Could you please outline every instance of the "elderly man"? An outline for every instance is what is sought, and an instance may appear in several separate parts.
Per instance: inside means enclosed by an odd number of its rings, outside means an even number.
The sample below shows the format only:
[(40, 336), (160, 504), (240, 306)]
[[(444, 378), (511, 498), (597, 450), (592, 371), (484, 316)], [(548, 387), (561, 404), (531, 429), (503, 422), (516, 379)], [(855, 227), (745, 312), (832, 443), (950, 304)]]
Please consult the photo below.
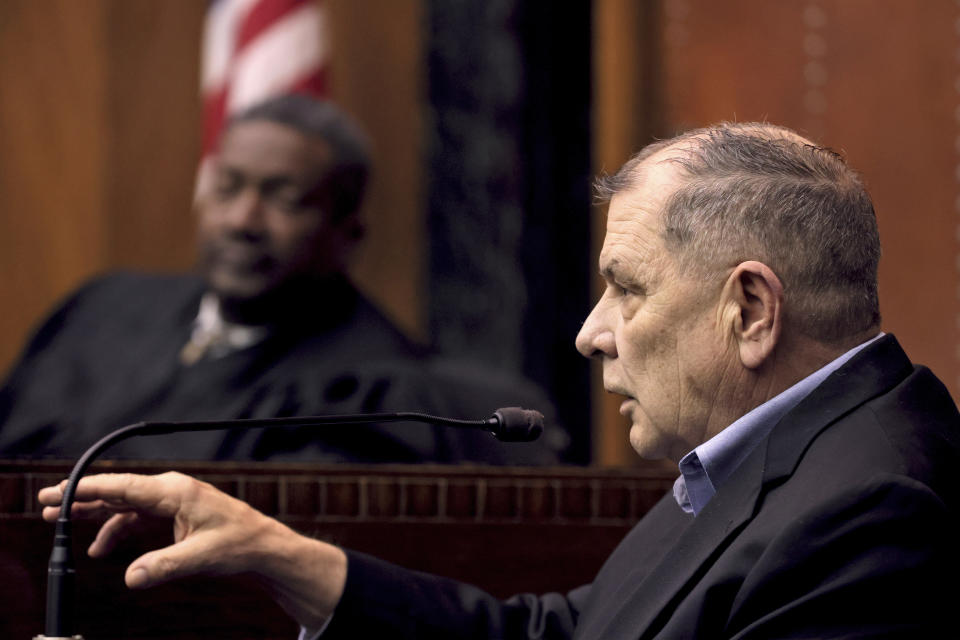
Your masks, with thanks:
[[(155, 477), (95, 476), (80, 484), (78, 514), (120, 510), (104, 526), (89, 552), (102, 556), (141, 511), (175, 518), (178, 544), (143, 555), (129, 566), (126, 584), (137, 589), (196, 572), (258, 573), (279, 602), (310, 634), (322, 630), (323, 637), (618, 638), (942, 637), (951, 624), (949, 584), (957, 571), (957, 465), (960, 460), (960, 417), (945, 387), (926, 369), (911, 364), (892, 336), (880, 333), (876, 281), (879, 245), (871, 202), (858, 178), (837, 155), (783, 128), (759, 124), (729, 124), (696, 131), (650, 146), (598, 186), (610, 201), (607, 233), (599, 263), (607, 288), (576, 340), (581, 353), (602, 359), (606, 389), (626, 396), (620, 411), (631, 419), (630, 441), (640, 455), (678, 460), (681, 473), (673, 490), (648, 513), (609, 558), (592, 584), (565, 594), (521, 595), (502, 602), (466, 585), (412, 572), (302, 536), (205, 484), (177, 474)], [(48, 520), (57, 516), (61, 488), (50, 487), (39, 494)]]
[[(353, 286), (346, 274), (348, 262), (364, 232), (359, 210), (366, 187), (370, 163), (366, 139), (350, 118), (331, 103), (299, 95), (285, 95), (254, 106), (232, 118), (221, 141), (211, 187), (197, 203), (201, 276), (120, 273), (98, 278), (70, 297), (41, 327), (0, 391), (0, 457), (51, 455), (73, 458), (110, 430), (138, 421), (212, 420), (408, 410), (446, 411), (463, 418), (485, 417), (498, 406), (542, 402), (543, 394), (528, 383), (518, 384), (508, 377), (454, 372), (441, 377), (415, 363), (424, 354)], [(110, 455), (135, 458), (252, 459), (375, 462), (451, 462), (466, 459), (503, 462), (506, 450), (468, 436), (406, 424), (385, 428), (372, 424), (319, 432), (305, 429), (263, 432), (196, 433), (151, 440), (131, 440), (110, 451)], [(554, 451), (538, 445), (511, 462), (555, 462)]]

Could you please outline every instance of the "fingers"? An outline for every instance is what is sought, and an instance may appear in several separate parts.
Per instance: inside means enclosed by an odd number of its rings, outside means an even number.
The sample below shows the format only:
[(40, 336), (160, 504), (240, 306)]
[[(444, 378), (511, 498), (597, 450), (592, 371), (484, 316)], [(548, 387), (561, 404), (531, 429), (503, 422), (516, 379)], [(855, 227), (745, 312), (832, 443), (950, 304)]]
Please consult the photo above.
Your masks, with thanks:
[[(71, 518), (75, 520), (84, 519), (102, 519), (117, 513), (130, 512), (134, 508), (123, 505), (115, 505), (101, 501), (96, 501), (87, 503), (73, 503), (71, 511)], [(60, 507), (45, 507), (42, 511), (42, 516), (45, 521), (54, 522), (58, 519), (61, 510)]]
[(78, 501), (102, 500), (107, 504), (115, 506), (126, 506), (158, 516), (167, 517), (174, 516), (178, 508), (180, 492), (185, 491), (193, 480), (181, 474), (172, 473), (150, 476), (124, 473), (126, 474), (102, 474), (83, 478), (78, 485), (76, 495)]
[(134, 512), (127, 512), (114, 515), (102, 525), (95, 539), (88, 548), (88, 555), (95, 558), (105, 556), (111, 552), (121, 540), (127, 537), (130, 532), (140, 521), (139, 515)]
[[(151, 516), (172, 519), (175, 544), (143, 555), (128, 567), (126, 582), (132, 588), (144, 588), (196, 573), (224, 575), (254, 570), (267, 545), (263, 541), (275, 523), (245, 503), (221, 492), (210, 485), (181, 474), (172, 472), (156, 476), (144, 476), (132, 474), (102, 474), (83, 478), (78, 485), (72, 513), (79, 516), (110, 515), (88, 550), (90, 556), (99, 557), (107, 554), (141, 522)], [(65, 483), (46, 488), (38, 494), (46, 520), (55, 520), (59, 515)]]
[[(73, 513), (88, 515), (99, 510), (119, 511), (133, 509), (164, 517), (170, 517), (176, 514), (183, 496), (192, 495), (200, 483), (182, 474), (172, 472), (159, 475), (149, 476), (133, 474), (102, 474), (81, 478), (76, 490)], [(61, 503), (67, 480), (57, 485), (40, 489), (37, 500), (46, 507), (57, 507)], [(59, 509), (44, 509), (44, 520), (56, 519)]]
[(56, 485), (47, 487), (40, 490), (38, 494), (38, 502), (44, 506), (43, 513), (44, 520), (53, 521), (59, 516), (59, 506), (62, 500), (63, 494), (67, 481), (65, 480)]

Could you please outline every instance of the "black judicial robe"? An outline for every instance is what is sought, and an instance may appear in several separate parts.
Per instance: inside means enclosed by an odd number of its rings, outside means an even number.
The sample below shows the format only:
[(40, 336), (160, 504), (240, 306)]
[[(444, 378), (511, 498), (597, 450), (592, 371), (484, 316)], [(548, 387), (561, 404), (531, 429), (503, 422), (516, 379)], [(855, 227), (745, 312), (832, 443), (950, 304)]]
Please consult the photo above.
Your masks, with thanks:
[[(330, 281), (304, 302), (297, 315), (276, 326), (264, 341), (222, 357), (184, 366), (178, 358), (190, 335), (204, 289), (203, 281), (195, 276), (118, 273), (95, 279), (67, 299), (39, 328), (0, 392), (0, 457), (31, 456), (75, 457), (110, 430), (138, 421), (201, 420), (413, 410), (454, 412), (454, 417), (485, 418), (498, 406), (543, 401), (535, 388), (495, 376), (472, 376), (459, 366), (451, 376), (439, 376), (423, 361), (424, 350), (407, 339), (345, 279)], [(550, 463), (557, 458), (546, 446), (511, 448), (496, 445), (486, 434), (451, 432), (423, 425), (399, 423), (388, 426), (362, 425), (335, 428), (193, 433), (131, 439), (108, 451), (107, 457), (211, 460), (216, 459), (399, 462), (482, 460), (491, 462)]]
[(836, 638), (957, 638), (956, 583), (958, 568), (960, 485), (960, 415), (945, 388), (926, 368), (913, 366), (890, 334), (860, 352), (789, 412), (695, 518), (681, 511), (668, 494), (633, 529), (606, 562), (592, 584), (565, 594), (519, 595), (503, 603), (468, 585), (400, 568), (350, 551), (346, 590), (323, 640), (365, 637), (416, 638), (580, 638), (584, 640)]

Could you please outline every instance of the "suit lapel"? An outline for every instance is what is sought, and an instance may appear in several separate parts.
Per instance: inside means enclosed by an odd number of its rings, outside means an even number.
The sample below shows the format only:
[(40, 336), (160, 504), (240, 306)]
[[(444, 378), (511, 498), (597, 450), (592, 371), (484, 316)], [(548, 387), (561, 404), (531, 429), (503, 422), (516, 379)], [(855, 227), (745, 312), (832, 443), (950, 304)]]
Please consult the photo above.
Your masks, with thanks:
[(641, 567), (623, 580), (614, 593), (603, 606), (610, 614), (593, 618), (595, 629), (582, 632), (579, 637), (630, 640), (653, 637), (672, 613), (677, 603), (688, 591), (687, 585), (695, 583), (701, 573), (726, 546), (726, 541), (732, 538), (752, 516), (759, 490), (763, 459), (762, 452), (753, 452), (728, 482), (729, 491), (720, 492), (680, 535), (675, 544), (669, 548), (652, 570), (646, 571)]
[[(858, 354), (834, 373), (781, 420), (766, 441), (754, 450), (651, 570), (640, 567), (631, 572), (619, 571), (620, 579), (607, 582), (602, 570), (594, 586), (604, 591), (594, 604), (598, 610), (582, 620), (584, 628), (578, 628), (578, 637), (631, 640), (655, 637), (673, 613), (676, 607), (741, 530), (756, 514), (763, 493), (792, 473), (810, 442), (831, 423), (854, 408), (894, 386), (910, 373), (912, 366), (892, 335), (887, 335)], [(635, 540), (632, 546), (643, 544), (643, 540)], [(665, 526), (671, 526), (668, 518), (664, 518)]]

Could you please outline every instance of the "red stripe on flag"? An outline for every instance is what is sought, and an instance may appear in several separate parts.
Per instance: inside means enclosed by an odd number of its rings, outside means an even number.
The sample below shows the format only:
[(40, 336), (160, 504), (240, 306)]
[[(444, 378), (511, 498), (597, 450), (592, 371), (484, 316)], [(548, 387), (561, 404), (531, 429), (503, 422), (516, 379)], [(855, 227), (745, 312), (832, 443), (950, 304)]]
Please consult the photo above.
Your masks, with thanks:
[[(296, 11), (312, 7), (320, 11), (320, 0), (255, 0), (240, 21), (231, 23), (232, 39), (231, 69), (239, 54), (249, 45), (279, 21)], [(203, 109), (202, 157), (209, 158), (217, 149), (224, 125), (231, 115), (228, 111), (233, 84), (232, 71), (228, 70), (223, 86), (205, 89), (202, 93)], [(287, 93), (304, 93), (316, 96), (326, 96), (329, 92), (329, 72), (325, 63), (321, 62), (319, 67), (311, 69), (302, 76), (271, 91), (272, 96)], [(317, 38), (323, 38), (318, 18), (318, 11), (302, 11), (303, 19), (317, 22)], [(203, 188), (204, 168), (210, 164), (204, 162), (198, 175), (198, 195)], [(207, 20), (228, 17), (229, 12), (208, 13)], [(291, 47), (290, 55), (296, 58), (302, 52)], [(220, 0), (225, 3), (234, 0)]]
[(328, 70), (325, 66), (313, 70), (307, 75), (300, 78), (293, 82), (284, 93), (302, 93), (311, 95), (317, 97), (325, 97), (328, 92)]
[(248, 44), (269, 27), (289, 13), (308, 4), (313, 4), (314, 0), (262, 0), (254, 5), (244, 18), (238, 29), (234, 47), (234, 52), (239, 53)]
[(216, 92), (205, 94), (203, 101), (203, 126), (202, 157), (215, 151), (226, 116), (226, 110), (228, 95), (228, 88), (224, 87)]

